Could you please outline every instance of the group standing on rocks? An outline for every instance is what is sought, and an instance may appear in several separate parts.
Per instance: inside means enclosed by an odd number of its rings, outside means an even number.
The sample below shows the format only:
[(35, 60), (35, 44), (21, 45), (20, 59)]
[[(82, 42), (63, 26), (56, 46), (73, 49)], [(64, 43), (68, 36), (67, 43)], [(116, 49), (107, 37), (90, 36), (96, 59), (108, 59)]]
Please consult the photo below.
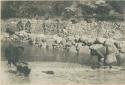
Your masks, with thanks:
[(24, 30), (28, 33), (31, 33), (31, 25), (30, 21), (27, 21), (25, 25), (25, 29), (22, 22), (23, 21), (19, 21), (17, 24), (17, 28), (19, 31)]

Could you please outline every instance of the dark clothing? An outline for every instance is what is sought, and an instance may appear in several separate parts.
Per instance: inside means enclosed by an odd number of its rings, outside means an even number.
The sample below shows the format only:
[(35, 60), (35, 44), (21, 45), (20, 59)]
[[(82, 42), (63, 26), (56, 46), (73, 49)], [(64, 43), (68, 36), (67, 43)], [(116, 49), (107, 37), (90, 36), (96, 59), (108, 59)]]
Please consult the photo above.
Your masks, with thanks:
[[(106, 61), (108, 53), (108, 47), (106, 46), (103, 48), (101, 48), (96, 51), (96, 55), (98, 56), (99, 68), (101, 65), (105, 66), (109, 66), (109, 68), (112, 68), (111, 64), (106, 63)], [(102, 60), (102, 58), (103, 58), (103, 59)]]
[(9, 35), (10, 36), (16, 33), (15, 32), (14, 30), (10, 28), (6, 28), (6, 31)]
[(16, 67), (16, 63), (20, 61), (19, 60), (22, 54), (22, 52), (19, 48), (18, 50), (18, 47), (13, 46), (15, 45), (10, 44), (9, 46), (5, 48), (5, 55), (8, 61), (8, 64), (11, 64), (9, 65), (14, 64)]
[(22, 21), (20, 21), (17, 23), (17, 27), (19, 31), (23, 30), (23, 25)]
[(92, 49), (91, 53), (92, 51), (92, 55), (97, 55), (98, 59), (98, 68), (101, 68), (99, 67), (103, 65), (104, 66), (105, 65), (106, 55), (106, 47), (101, 47), (103, 48), (99, 48), (93, 51)]
[(15, 63), (19, 60), (15, 57), (15, 51), (13, 50), (15, 50), (14, 46), (10, 45), (6, 48), (5, 49), (5, 55), (8, 61), (8, 64), (12, 65), (11, 64), (11, 63), (15, 65), (17, 64)]
[(5, 57), (6, 55), (7, 59), (12, 60), (14, 57), (15, 59), (16, 51), (15, 53), (16, 50), (14, 46), (10, 44), (9, 46), (5, 48)]
[(30, 70), (28, 66), (25, 66), (17, 65), (17, 70), (19, 73), (23, 73), (26, 77), (27, 76), (30, 74), (31, 68)]
[(29, 20), (25, 25), (25, 29), (29, 34), (31, 29), (31, 24)]
[(12, 65), (10, 64), (12, 64), (16, 66), (17, 61), (18, 63), (18, 58), (10, 58), (12, 59), (8, 59), (8, 64)]

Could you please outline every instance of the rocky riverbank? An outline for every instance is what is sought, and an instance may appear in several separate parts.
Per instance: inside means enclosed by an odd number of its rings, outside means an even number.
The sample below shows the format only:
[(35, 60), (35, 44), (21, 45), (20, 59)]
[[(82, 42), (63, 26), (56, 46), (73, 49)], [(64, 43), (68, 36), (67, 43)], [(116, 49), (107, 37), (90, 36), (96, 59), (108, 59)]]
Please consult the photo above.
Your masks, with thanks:
[[(124, 29), (125, 27), (124, 22), (117, 22), (99, 21), (97, 22), (93, 21), (90, 23), (88, 23), (84, 21), (80, 21), (77, 23), (73, 23), (70, 21), (60, 21), (59, 19), (58, 23), (56, 20), (37, 20), (31, 19), (29, 20), (31, 24), (31, 33), (27, 33), (25, 30), (19, 31), (16, 25), (18, 23), (19, 19), (11, 19), (4, 21), (3, 19), (2, 22), (2, 34), (4, 38), (2, 40), (3, 43), (7, 41), (6, 39), (7, 39), (8, 34), (7, 34), (4, 32), (7, 27), (15, 32), (10, 38), (15, 42), (19, 44), (25, 42), (32, 46), (39, 47), (37, 48), (42, 48), (52, 50), (57, 49), (55, 50), (65, 51), (66, 55), (68, 53), (66, 56), (69, 56), (73, 58), (77, 58), (75, 59), (77, 62), (79, 56), (80, 57), (84, 57), (85, 61), (91, 60), (92, 58), (95, 59), (89, 62), (95, 62), (97, 61), (97, 57), (92, 57), (91, 59), (91, 49), (96, 49), (105, 47), (103, 46), (104, 42), (111, 46), (111, 50), (113, 51), (109, 52), (113, 54), (109, 56), (114, 56), (114, 54), (117, 54), (120, 58), (120, 62), (125, 60), (125, 44), (124, 35), (125, 31)], [(24, 26), (27, 21), (27, 19), (21, 19), (23, 25), (21, 26)], [(117, 59), (111, 58), (109, 58), (109, 60), (117, 62)], [(82, 63), (82, 61), (84, 60), (80, 59)], [(62, 52), (62, 56), (63, 54), (65, 56)]]
[[(91, 49), (97, 49), (105, 47), (103, 46), (104, 42), (111, 46), (112, 48), (110, 53), (113, 53), (119, 55), (120, 59), (120, 63), (121, 62), (123, 63), (125, 59), (125, 41), (121, 41), (110, 39), (103, 38), (99, 37), (95, 38), (91, 38), (83, 36), (75, 35), (76, 36), (71, 36), (61, 37), (57, 35), (51, 35), (37, 34), (31, 33), (31, 34), (24, 31), (19, 31), (21, 32), (15, 32), (15, 34), (13, 35), (11, 35), (11, 39), (15, 41), (13, 42), (21, 43), (26, 42), (33, 46), (35, 46), (39, 48), (43, 48), (52, 50), (55, 49), (64, 51), (64, 49), (67, 53), (68, 51), (68, 56), (71, 56), (72, 58), (76, 58), (75, 60), (77, 61), (78, 58), (76, 57), (84, 57), (85, 60), (91, 63), (96, 62), (97, 64), (97, 57), (91, 57)], [(111, 57), (110, 56), (109, 61), (118, 62), (117, 59), (115, 59)], [(5, 36), (7, 37), (7, 33)], [(85, 56), (82, 55), (87, 55)], [(92, 58), (92, 62), (91, 60)]]

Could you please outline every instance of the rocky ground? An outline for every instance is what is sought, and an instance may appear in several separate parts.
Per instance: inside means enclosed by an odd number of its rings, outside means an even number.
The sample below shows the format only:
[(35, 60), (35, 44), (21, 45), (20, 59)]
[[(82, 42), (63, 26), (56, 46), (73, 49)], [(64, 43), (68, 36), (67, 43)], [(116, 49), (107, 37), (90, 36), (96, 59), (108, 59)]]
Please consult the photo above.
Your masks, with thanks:
[[(31, 73), (29, 77), (19, 76), (10, 70), (9, 70), (5, 61), (2, 62), (2, 67), (5, 67), (2, 70), (2, 85), (13, 84), (21, 84), (19, 83), (28, 84), (36, 84), (41, 83), (45, 85), (71, 85), (75, 84), (79, 85), (88, 84), (121, 84), (125, 83), (125, 68), (123, 67), (117, 67), (115, 66), (111, 69), (92, 69), (87, 66), (82, 65), (78, 64), (70, 63), (52, 62), (29, 62), (29, 65), (32, 70), (31, 69)], [(41, 72), (43, 71), (52, 71), (55, 73), (53, 74), (48, 74)]]

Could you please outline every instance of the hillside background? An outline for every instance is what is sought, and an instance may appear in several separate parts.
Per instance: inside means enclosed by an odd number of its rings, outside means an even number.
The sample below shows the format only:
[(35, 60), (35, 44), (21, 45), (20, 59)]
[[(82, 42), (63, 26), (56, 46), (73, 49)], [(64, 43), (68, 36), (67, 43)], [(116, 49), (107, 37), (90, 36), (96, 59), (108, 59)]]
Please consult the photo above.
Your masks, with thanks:
[(115, 19), (120, 20), (118, 19), (123, 20), (123, 17), (125, 10), (124, 11), (125, 5), (125, 1), (123, 0), (118, 1), (114, 0), (89, 0), (91, 1), (85, 0), (79, 0), (75, 1), (2, 1), (1, 4), (2, 4), (1, 8), (1, 12), (2, 16), (1, 17), (2, 19), (15, 18), (35, 18), (39, 19), (43, 17), (45, 18), (45, 19), (49, 17), (49, 18), (60, 17), (64, 19), (75, 18), (95, 18), (101, 20), (111, 20)]

